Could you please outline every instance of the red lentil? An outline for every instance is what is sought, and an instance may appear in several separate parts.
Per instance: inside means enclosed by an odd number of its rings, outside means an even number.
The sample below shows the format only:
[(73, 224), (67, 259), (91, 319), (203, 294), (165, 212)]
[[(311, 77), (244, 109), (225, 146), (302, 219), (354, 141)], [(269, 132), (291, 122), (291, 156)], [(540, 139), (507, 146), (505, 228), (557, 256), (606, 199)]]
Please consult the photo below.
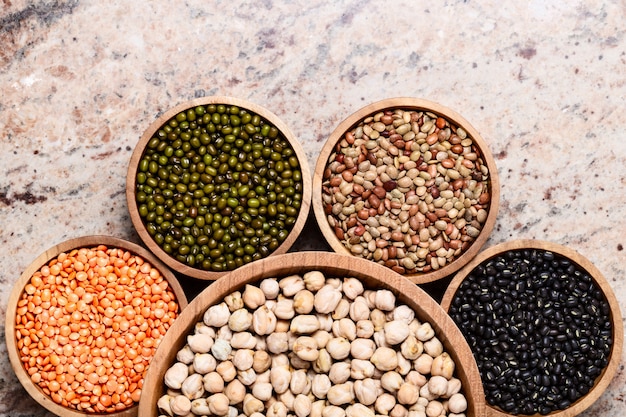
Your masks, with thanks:
[(32, 381), (57, 404), (87, 413), (108, 413), (122, 411), (138, 402), (146, 368), (164, 334), (178, 314), (179, 308), (176, 298), (168, 283), (158, 270), (142, 258), (122, 249), (101, 246), (90, 248), (82, 248), (59, 254), (36, 272), (25, 287), (17, 308), (16, 323), (16, 339), (22, 362)]

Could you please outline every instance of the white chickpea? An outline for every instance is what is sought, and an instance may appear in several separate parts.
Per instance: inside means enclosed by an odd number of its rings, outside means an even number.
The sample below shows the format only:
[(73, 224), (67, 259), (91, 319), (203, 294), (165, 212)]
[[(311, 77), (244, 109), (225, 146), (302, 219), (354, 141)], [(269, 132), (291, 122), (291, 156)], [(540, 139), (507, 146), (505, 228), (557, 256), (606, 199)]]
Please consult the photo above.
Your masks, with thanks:
[(252, 319), (251, 324), (252, 328), (256, 334), (261, 336), (270, 334), (274, 332), (276, 328), (277, 323), (277, 319), (275, 315), (266, 305), (262, 305), (262, 306), (256, 309), (252, 315)]
[(204, 394), (203, 380), (202, 376), (198, 373), (193, 373), (186, 378), (181, 385), (181, 393), (191, 400), (199, 398)]
[(171, 397), (170, 402), (170, 408), (173, 414), (183, 416), (188, 414), (191, 410), (191, 400), (187, 397), (183, 395), (178, 395), (174, 397)]
[(453, 360), (447, 352), (444, 352), (434, 358), (431, 367), (431, 374), (437, 376), (442, 376), (446, 379), (451, 379), (454, 373), (455, 368), (455, 364)]
[(164, 379), (165, 384), (169, 387), (173, 389), (181, 389), (182, 384), (189, 374), (189, 370), (188, 366), (181, 362), (177, 362), (168, 369), (165, 374)]
[(243, 292), (242, 297), (242, 301), (246, 307), (252, 310), (256, 309), (265, 303), (266, 297), (263, 291), (258, 287), (248, 284), (247, 284)]
[(310, 415), (312, 406), (312, 402), (310, 398), (306, 395), (302, 394), (298, 394), (295, 398), (293, 404), (293, 408), (294, 414), (298, 417), (306, 417)]
[(450, 398), (448, 402), (448, 407), (450, 412), (459, 414), (464, 413), (467, 409), (467, 400), (464, 395), (459, 393), (454, 393)]
[(371, 310), (366, 300), (363, 296), (357, 296), (350, 306), (349, 315), (354, 322), (358, 322), (362, 320), (369, 320)]
[(331, 315), (334, 320), (337, 320), (342, 319), (348, 317), (350, 309), (350, 304), (351, 304), (349, 300), (345, 298), (342, 298), (339, 302), (334, 310)]
[(317, 291), (322, 288), (325, 283), (326, 279), (322, 272), (318, 271), (309, 271), (303, 275), (303, 279), (306, 289), (313, 292)]
[(211, 348), (211, 353), (216, 360), (220, 361), (224, 361), (228, 359), (231, 352), (232, 352), (232, 348), (230, 344), (227, 340), (221, 339), (216, 339)]
[(366, 289), (358, 278), (327, 277), (320, 270), (278, 278), (264, 278), (258, 284), (250, 283), (224, 297), (223, 301), (208, 308), (186, 339), (187, 343), (176, 354), (176, 361), (164, 374), (166, 390), (157, 403), (159, 415), (165, 417), (185, 417), (208, 415), (231, 417), (444, 417), (462, 417), (468, 408), (460, 380), (454, 376), (455, 364), (430, 323), (419, 321), (412, 307), (399, 303), (394, 292), (384, 289)]
[(222, 303), (209, 307), (206, 311), (203, 316), (203, 322), (208, 326), (219, 328), (220, 327), (227, 324), (230, 316), (230, 312), (228, 307), (226, 303), (222, 301)]
[(210, 393), (217, 393), (223, 391), (225, 386), (224, 381), (221, 375), (217, 372), (210, 372), (203, 376), (203, 386), (206, 391)]
[(396, 368), (398, 364), (398, 360), (397, 356), (396, 351), (388, 347), (378, 347), (370, 359), (376, 368), (382, 371), (390, 371)]
[(290, 327), (290, 331), (296, 334), (310, 334), (314, 333), (320, 329), (320, 324), (318, 319), (316, 315), (303, 314), (294, 317), (291, 321)]
[(347, 361), (334, 362), (329, 369), (328, 376), (330, 380), (333, 384), (338, 384), (346, 382), (350, 378), (351, 370), (351, 361)]
[(176, 357), (177, 361), (188, 365), (192, 363), (194, 360), (195, 354), (187, 344), (183, 347), (183, 348), (178, 351)]
[(279, 285), (282, 291), (282, 294), (287, 297), (292, 297), (298, 292), (305, 288), (305, 283), (303, 278), (298, 275), (293, 275), (282, 278), (279, 282)]
[(354, 381), (354, 393), (357, 400), (362, 404), (367, 406), (375, 403), (380, 393), (380, 385), (374, 380), (370, 378)]
[(331, 386), (327, 393), (327, 399), (330, 404), (337, 406), (348, 404), (355, 400), (354, 387), (354, 383), (350, 381), (348, 382)]
[(373, 363), (369, 360), (355, 359), (350, 360), (350, 377), (355, 380), (359, 380), (367, 378), (372, 378), (376, 373), (376, 369)]
[(252, 314), (245, 308), (241, 308), (234, 311), (230, 316), (228, 322), (228, 327), (234, 332), (239, 332), (248, 330), (252, 324)]
[(313, 311), (314, 305), (314, 295), (310, 290), (304, 289), (295, 294), (293, 300), (293, 306), (295, 313), (300, 314), (309, 314)]
[(229, 408), (229, 398), (225, 394), (221, 393), (217, 393), (212, 395), (206, 400), (210, 413), (211, 414), (217, 416), (223, 416), (227, 415)]
[(260, 288), (263, 292), (266, 299), (275, 299), (278, 295), (280, 291), (280, 288), (278, 284), (278, 280), (274, 278), (267, 278), (263, 279), (259, 285)]
[(227, 305), (230, 312), (233, 312), (244, 307), (244, 304), (242, 299), (241, 294), (238, 290), (226, 296), (224, 299), (225, 304)]
[(349, 277), (344, 279), (342, 289), (344, 293), (350, 300), (354, 300), (355, 298), (363, 293), (364, 289), (362, 282), (356, 278)]
[(396, 345), (401, 343), (409, 336), (410, 332), (409, 326), (406, 322), (399, 320), (393, 320), (385, 323), (383, 327), (385, 333), (385, 337), (386, 341), (389, 345)]
[(209, 352), (212, 347), (214, 343), (214, 339), (208, 335), (200, 333), (194, 334), (187, 337), (187, 343), (191, 350), (195, 353), (205, 353)]
[(232, 348), (237, 349), (255, 349), (257, 344), (257, 340), (254, 334), (248, 331), (239, 332), (233, 333), (230, 342)]
[(329, 284), (325, 284), (315, 295), (314, 306), (316, 311), (321, 314), (329, 314), (333, 312), (339, 303), (342, 298), (342, 294), (340, 291)]

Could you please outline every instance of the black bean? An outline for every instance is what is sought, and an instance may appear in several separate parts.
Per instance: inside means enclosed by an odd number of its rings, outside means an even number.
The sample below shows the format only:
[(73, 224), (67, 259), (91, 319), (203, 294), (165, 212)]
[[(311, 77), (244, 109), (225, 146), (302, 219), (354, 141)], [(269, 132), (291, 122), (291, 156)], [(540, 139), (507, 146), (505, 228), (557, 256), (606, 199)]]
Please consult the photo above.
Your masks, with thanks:
[(450, 314), (465, 335), (475, 355), (483, 381), (487, 402), (511, 414), (545, 414), (564, 409), (589, 391), (607, 364), (612, 346), (612, 327), (608, 303), (589, 275), (569, 260), (552, 252), (534, 249), (507, 252), (487, 261), (475, 268), (459, 287), (451, 304)]

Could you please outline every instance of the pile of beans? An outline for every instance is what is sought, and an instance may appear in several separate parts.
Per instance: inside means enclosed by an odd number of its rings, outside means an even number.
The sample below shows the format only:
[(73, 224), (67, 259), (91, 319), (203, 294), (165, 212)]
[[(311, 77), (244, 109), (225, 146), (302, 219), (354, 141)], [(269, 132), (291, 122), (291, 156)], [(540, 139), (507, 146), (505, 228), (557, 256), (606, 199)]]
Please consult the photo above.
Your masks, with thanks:
[(17, 345), (22, 363), (32, 381), (57, 404), (83, 412), (94, 413), (109, 413), (123, 410), (136, 404), (139, 400), (145, 372), (158, 344), (178, 314), (179, 307), (174, 294), (160, 272), (140, 257), (121, 249), (100, 246), (91, 248), (82, 248), (59, 254), (33, 275), (18, 302), (15, 328)]
[(477, 360), (488, 403), (512, 414), (545, 414), (564, 409), (587, 393), (608, 363), (613, 341), (609, 305), (601, 290), (586, 271), (561, 255), (538, 249), (511, 250), (484, 262), (466, 277), (458, 289), (452, 301), (449, 313), (466, 337)]
[(231, 270), (249, 262), (268, 256), (286, 239), (297, 218), (302, 202), (303, 184), (299, 161), (292, 146), (276, 127), (258, 115), (233, 105), (212, 105), (200, 106), (179, 113), (164, 124), (148, 142), (139, 164), (136, 179), (136, 199), (139, 213), (149, 234), (162, 249), (179, 262), (198, 269), (217, 272)]
[(490, 200), (489, 173), (480, 150), (464, 130), (432, 112), (397, 110), (382, 111), (366, 118), (344, 135), (329, 158), (323, 177), (323, 205), (330, 226), (339, 240), (355, 255), (378, 262), (402, 274), (426, 273), (443, 267), (459, 257), (472, 243), (479, 234), (487, 218)]
[(392, 291), (366, 289), (357, 278), (331, 278), (316, 270), (299, 275), (265, 279), (226, 296), (223, 302), (209, 307), (186, 339), (186, 343), (164, 375), (165, 392), (158, 400), (157, 405), (161, 416), (209, 415), (235, 417), (373, 417), (377, 415), (396, 417), (464, 417), (467, 405), (460, 381), (456, 376), (455, 364), (428, 322), (419, 321), (411, 307), (397, 302)]

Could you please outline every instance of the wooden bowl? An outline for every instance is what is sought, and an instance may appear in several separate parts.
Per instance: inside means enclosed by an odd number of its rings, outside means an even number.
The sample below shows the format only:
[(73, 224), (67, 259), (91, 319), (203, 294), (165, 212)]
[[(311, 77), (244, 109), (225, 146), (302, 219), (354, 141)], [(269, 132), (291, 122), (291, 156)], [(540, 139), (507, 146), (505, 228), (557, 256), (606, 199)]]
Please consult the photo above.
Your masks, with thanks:
[[(578, 270), (587, 274), (603, 294), (610, 309), (609, 318), (612, 329), (612, 345), (607, 363), (590, 390), (568, 407), (558, 411), (553, 411), (548, 415), (552, 417), (573, 417), (583, 412), (601, 396), (615, 375), (619, 366), (624, 339), (623, 326), (619, 305), (609, 284), (598, 269), (588, 260), (575, 251), (564, 246), (550, 242), (534, 240), (516, 240), (491, 247), (482, 252), (455, 275), (444, 295), (441, 304), (444, 310), (449, 312), (454, 301), (455, 295), (464, 281), (479, 266), (501, 255), (519, 250), (537, 250), (551, 252), (556, 255), (569, 260)], [(512, 415), (495, 406), (487, 403), (487, 415), (493, 417), (507, 417)], [(534, 414), (533, 417), (537, 417), (541, 414)], [(520, 299), (525, 297), (519, 295)]]
[[(222, 96), (211, 96), (197, 99), (177, 105), (159, 116), (145, 131), (136, 146), (130, 160), (127, 174), (126, 187), (127, 202), (132, 222), (144, 244), (162, 261), (175, 271), (188, 276), (204, 280), (213, 280), (240, 265), (231, 265), (231, 268), (224, 268), (224, 263), (211, 261), (211, 265), (205, 268), (178, 258), (179, 253), (168, 253), (155, 240), (152, 234), (148, 232), (145, 221), (140, 214), (136, 193), (139, 165), (149, 143), (158, 133), (160, 129), (182, 112), (194, 109), (198, 106), (219, 105), (236, 106), (250, 113), (258, 115), (262, 120), (279, 129), (278, 137), (284, 138), (293, 150), (298, 162), (301, 175), (301, 198), (298, 209), (296, 203), (286, 202), (285, 207), (294, 206), (297, 210), (297, 216), (294, 224), (287, 227), (275, 226), (279, 232), (288, 231), (287, 237), (275, 248), (263, 248), (263, 252), (257, 250), (253, 256), (260, 255), (264, 257), (287, 252), (302, 231), (309, 213), (311, 193), (311, 181), (307, 158), (297, 139), (283, 122), (275, 115), (265, 108), (241, 99)], [(203, 253), (204, 259), (209, 259), (211, 245), (199, 244), (191, 249)], [(208, 209), (217, 204), (211, 202), (204, 204), (194, 196), (193, 208), (201, 210)], [(270, 224), (284, 214), (276, 215), (253, 215), (253, 217)], [(239, 228), (231, 240), (239, 242), (244, 233)], [(173, 228), (160, 232), (164, 236), (171, 237)], [(221, 196), (224, 192), (206, 192), (207, 197), (212, 195)], [(235, 223), (234, 214), (223, 214)], [(225, 244), (227, 240), (214, 239), (220, 244)], [(180, 195), (191, 194), (191, 190), (183, 191)], [(220, 264), (219, 270), (214, 270), (214, 266)], [(255, 165), (255, 173), (261, 170)], [(233, 196), (233, 188), (227, 191)], [(212, 138), (211, 147), (216, 143)], [(250, 185), (250, 189), (254, 189), (255, 185)], [(227, 135), (221, 134), (222, 140)], [(233, 179), (229, 184), (235, 184)], [(207, 181), (213, 181), (214, 177)], [(263, 245), (257, 245), (257, 249)], [(278, 201), (273, 205), (278, 205)]]
[[(472, 259), (487, 240), (494, 226), (499, 206), (499, 181), (496, 165), (487, 145), (478, 132), (459, 114), (436, 103), (414, 98), (392, 98), (367, 105), (346, 118), (331, 134), (321, 151), (314, 170), (312, 202), (316, 219), (326, 240), (335, 252), (365, 258), (388, 266), (417, 284), (431, 282), (451, 275)], [(435, 121), (428, 131), (434, 135), (415, 139), (395, 137), (388, 121), (379, 125), (386, 129), (377, 140), (366, 139), (361, 143), (353, 141), (363, 122), (368, 118), (396, 110), (411, 111), (424, 114), (432, 120), (448, 121), (442, 128), (442, 135), (449, 126), (453, 134), (447, 139), (436, 140), (440, 128)], [(473, 171), (480, 177), (478, 165), (466, 160), (477, 157), (485, 171), (477, 183), (484, 189), (480, 197), (469, 199), (459, 195), (469, 189), (469, 176)], [(370, 234), (372, 228), (380, 234), (378, 225), (390, 217), (398, 222), (399, 237), (394, 237), (391, 231), (379, 238)], [(431, 200), (441, 196), (438, 190), (446, 188), (454, 191), (453, 197), (446, 196), (443, 213)], [(378, 168), (373, 179), (364, 174), (359, 176), (359, 182), (354, 181), (361, 168), (361, 162)], [(478, 216), (472, 216), (474, 224), (460, 218), (471, 210), (485, 209), (480, 214), (481, 225), (476, 220)], [(457, 130), (461, 137), (471, 138), (472, 145), (459, 148)], [(443, 147), (451, 152), (438, 152), (443, 156), (449, 156), (446, 161), (438, 161), (433, 151)], [(400, 189), (402, 175), (414, 180)], [(344, 154), (356, 151), (358, 165)], [(383, 177), (381, 166), (390, 167), (392, 160), (394, 166), (384, 171), (390, 175)], [(406, 256), (392, 255), (397, 248), (406, 252)], [(420, 231), (431, 230), (430, 237), (420, 237)], [(413, 161), (405, 167), (401, 157)], [(469, 163), (476, 168), (467, 169), (461, 163)], [(410, 229), (401, 229), (404, 223), (410, 223)], [(430, 187), (443, 181), (445, 186)], [(405, 204), (410, 193), (416, 194)], [(401, 197), (392, 194), (401, 190)], [(470, 199), (471, 207), (463, 206)], [(349, 158), (350, 166), (342, 163)], [(415, 129), (411, 129), (406, 135), (412, 135)], [(477, 227), (468, 232), (469, 225)], [(453, 204), (451, 211), (447, 204)]]
[[(31, 281), (31, 277), (50, 261), (57, 258), (62, 253), (70, 253), (75, 249), (96, 247), (104, 244), (108, 248), (119, 248), (138, 256), (158, 270), (167, 281), (178, 302), (179, 312), (187, 305), (186, 297), (178, 282), (170, 270), (153, 255), (141, 246), (118, 238), (106, 236), (85, 236), (60, 243), (47, 250), (36, 258), (24, 271), (14, 286), (9, 298), (6, 314), (6, 343), (11, 365), (20, 382), (33, 399), (48, 410), (56, 415), (72, 417), (82, 417), (86, 415), (94, 415), (94, 413), (81, 412), (74, 408), (67, 407), (57, 403), (36, 384), (32, 381), (30, 376), (21, 360), (21, 356), (16, 335), (19, 328), (25, 327), (17, 324), (18, 304), (22, 298), (26, 287)], [(99, 414), (116, 417), (133, 417), (137, 415), (138, 406), (135, 404), (121, 411)], [(58, 334), (50, 336), (50, 340), (56, 338)]]
[(226, 275), (213, 283), (193, 300), (176, 321), (157, 350), (154, 361), (159, 366), (151, 366), (146, 376), (139, 408), (139, 415), (146, 417), (158, 415), (157, 401), (165, 393), (164, 376), (166, 371), (174, 363), (177, 352), (187, 343), (187, 335), (191, 334), (197, 322), (202, 321), (204, 312), (211, 306), (222, 302), (224, 297), (248, 284), (258, 283), (264, 278), (280, 278), (295, 274), (301, 274), (315, 270), (323, 272), (327, 277), (355, 277), (361, 280), (366, 288), (391, 290), (396, 296), (398, 301), (414, 309), (417, 320), (430, 322), (443, 345), (455, 362), (456, 366), (455, 374), (462, 382), (463, 390), (468, 402), (467, 417), (483, 417), (485, 408), (483, 393), (475, 362), (467, 344), (458, 329), (439, 305), (421, 289), (403, 277), (384, 267), (365, 260), (328, 252), (300, 252), (286, 254), (254, 262)]

